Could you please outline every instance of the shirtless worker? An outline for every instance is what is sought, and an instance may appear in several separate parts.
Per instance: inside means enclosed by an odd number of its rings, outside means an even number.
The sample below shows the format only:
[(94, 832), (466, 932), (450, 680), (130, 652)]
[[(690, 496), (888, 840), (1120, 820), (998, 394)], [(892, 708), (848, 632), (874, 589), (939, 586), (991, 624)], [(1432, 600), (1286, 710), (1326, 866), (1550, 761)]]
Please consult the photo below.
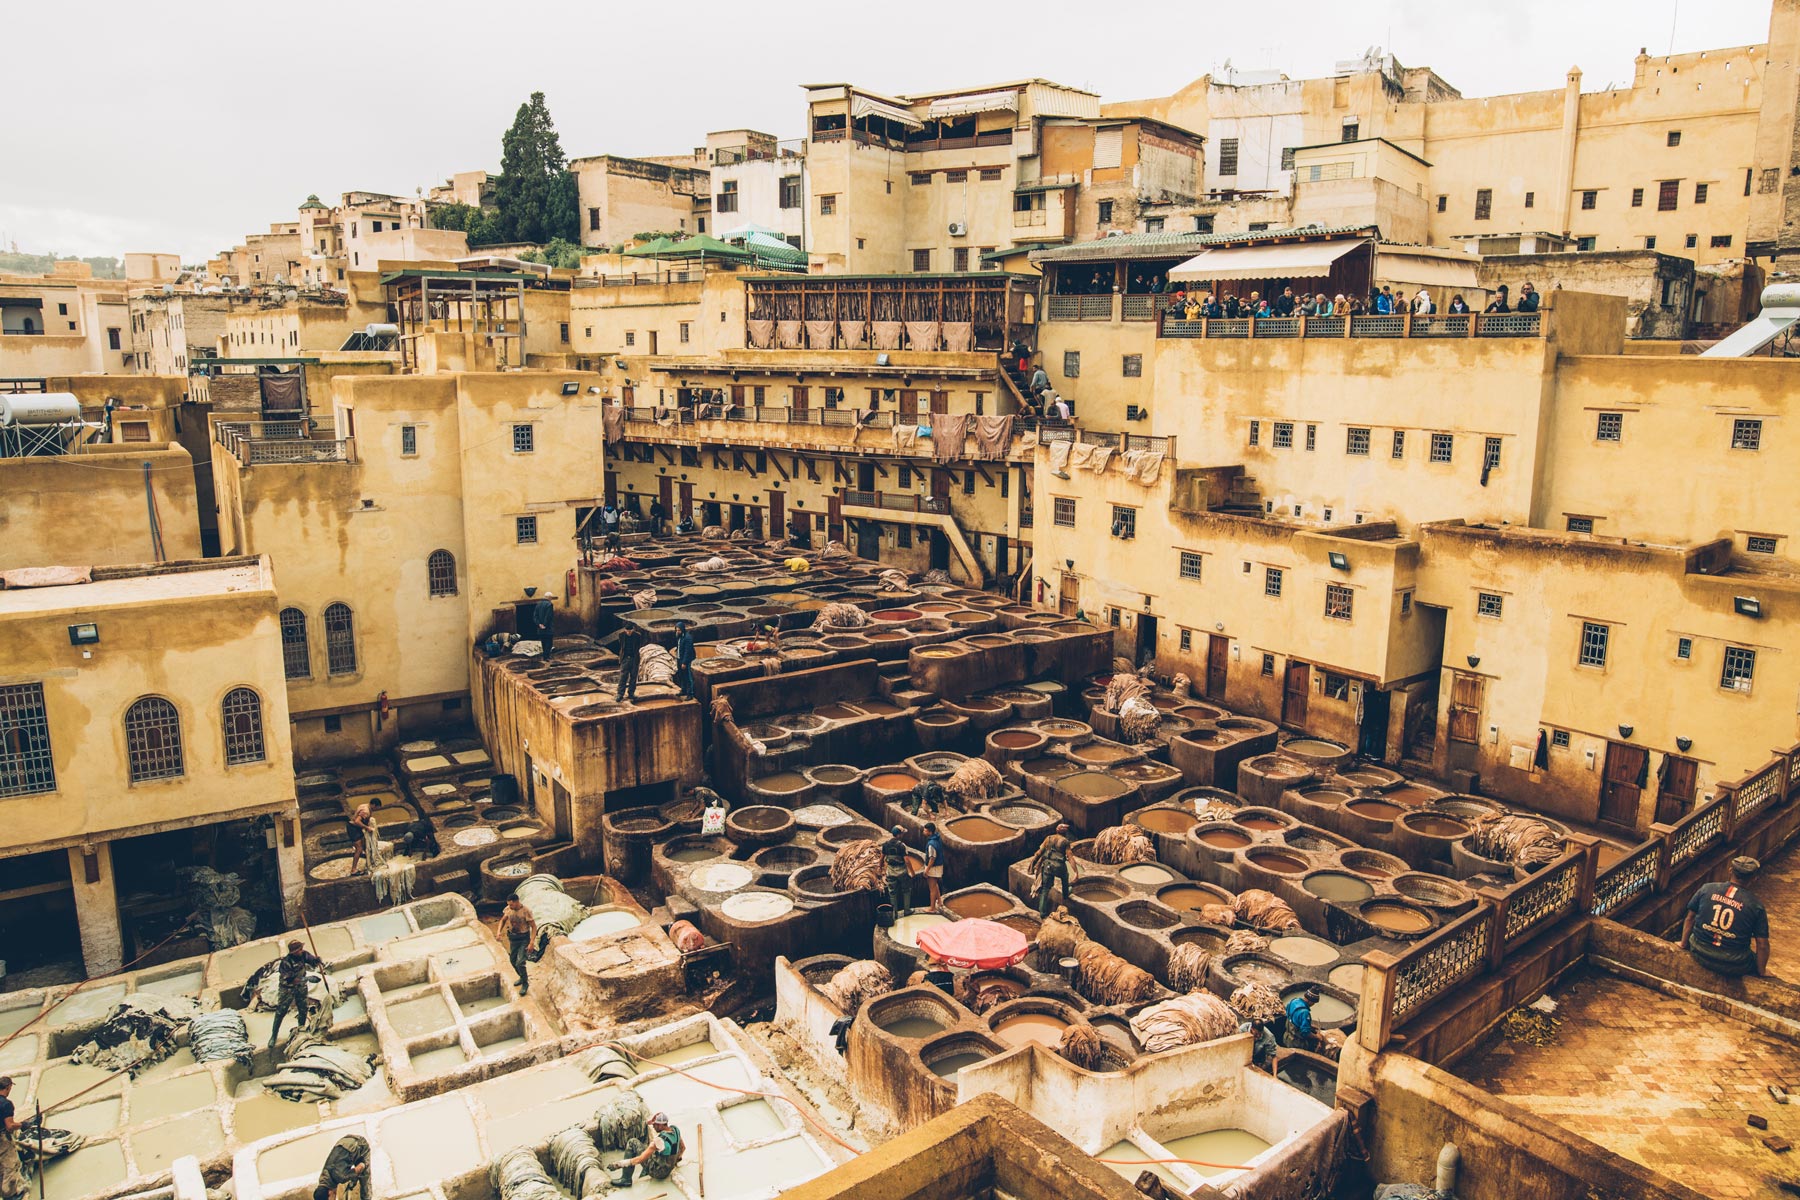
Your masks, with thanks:
[(373, 815), (374, 810), (382, 805), (379, 798), (371, 798), (356, 809), (351, 819), (352, 825), (357, 832), (350, 873), (355, 874), (366, 858), (371, 874), (380, 864), (379, 831)]
[(528, 993), (527, 953), (537, 934), (534, 918), (515, 893), (508, 901), (498, 923), (498, 931), (508, 939), (510, 961), (517, 974), (517, 980), (521, 996)]
[(1689, 902), (1682, 932), (1682, 943), (1697, 962), (1715, 972), (1730, 976), (1765, 975), (1770, 951), (1768, 918), (1763, 904), (1743, 885), (1761, 866), (1756, 859), (1739, 855), (1730, 861), (1732, 883), (1706, 883), (1697, 890)]

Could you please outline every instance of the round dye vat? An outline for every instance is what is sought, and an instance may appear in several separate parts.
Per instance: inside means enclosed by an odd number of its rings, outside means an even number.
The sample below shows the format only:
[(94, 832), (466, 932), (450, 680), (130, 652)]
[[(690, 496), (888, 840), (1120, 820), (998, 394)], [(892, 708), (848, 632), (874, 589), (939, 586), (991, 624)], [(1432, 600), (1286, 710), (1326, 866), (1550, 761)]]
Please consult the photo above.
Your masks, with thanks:
[(825, 804), (805, 806), (795, 811), (794, 815), (797, 824), (814, 828), (826, 828), (849, 823), (854, 819), (852, 815), (833, 805)]
[(894, 924), (889, 930), (889, 936), (897, 943), (917, 949), (917, 935), (923, 930), (932, 926), (948, 923), (950, 919), (941, 915), (928, 913), (915, 913), (910, 915), (897, 917)]
[(877, 630), (865, 635), (866, 639), (872, 641), (890, 642), (902, 640), (907, 636), (904, 632), (896, 630)]
[(1259, 958), (1254, 955), (1244, 955), (1228, 960), (1224, 966), (1224, 971), (1231, 979), (1240, 984), (1261, 983), (1278, 988), (1286, 984), (1292, 977), (1292, 973), (1286, 966)]
[(736, 863), (715, 863), (695, 868), (689, 877), (691, 884), (701, 890), (711, 892), (730, 892), (746, 886), (752, 881), (753, 875), (749, 869)]
[(738, 810), (731, 814), (730, 820), (742, 828), (757, 831), (774, 829), (788, 822), (791, 816), (788, 810), (772, 806), (749, 806)]
[(1451, 816), (1428, 813), (1411, 813), (1402, 818), (1402, 824), (1409, 830), (1425, 836), (1446, 839), (1454, 839), (1467, 836), (1472, 828), (1467, 822)]
[(1296, 935), (1276, 938), (1269, 945), (1270, 952), (1289, 962), (1304, 966), (1321, 966), (1339, 958), (1339, 951), (1335, 946), (1314, 938)]
[(984, 623), (992, 619), (990, 614), (973, 610), (961, 609), (945, 614), (950, 621), (960, 624), (969, 624)]
[(1233, 818), (1237, 823), (1247, 829), (1262, 832), (1276, 831), (1286, 827), (1285, 823), (1273, 817), (1257, 815), (1249, 815)]
[(1158, 901), (1171, 908), (1180, 911), (1197, 911), (1207, 904), (1220, 904), (1225, 902), (1216, 894), (1193, 884), (1178, 884), (1164, 889), (1157, 894)]
[(1057, 781), (1057, 787), (1074, 795), (1092, 798), (1112, 798), (1130, 790), (1130, 785), (1111, 776), (1098, 772), (1081, 772), (1064, 777)]
[(1413, 783), (1405, 782), (1385, 792), (1384, 799), (1410, 807), (1416, 807), (1430, 802), (1443, 794)]
[(1022, 760), (1019, 765), (1019, 770), (1025, 774), (1055, 778), (1074, 773), (1079, 768), (1064, 759), (1055, 757), (1044, 757), (1027, 760)]
[(950, 1054), (933, 1060), (928, 1065), (930, 1070), (941, 1078), (952, 1079), (963, 1069), (986, 1060), (990, 1055), (972, 1051), (964, 1051)]
[(897, 706), (882, 700), (858, 700), (855, 705), (865, 713), (876, 716), (897, 714), (902, 710)]
[(1347, 748), (1342, 745), (1320, 739), (1306, 738), (1298, 738), (1282, 744), (1282, 749), (1299, 755), (1314, 756), (1334, 756), (1344, 753)]
[(1350, 798), (1349, 793), (1335, 789), (1319, 787), (1312, 787), (1301, 790), (1300, 794), (1307, 800), (1316, 804), (1332, 806), (1342, 804)]
[(1360, 799), (1351, 802), (1345, 806), (1347, 810), (1359, 816), (1374, 820), (1393, 820), (1403, 815), (1407, 811), (1402, 806), (1385, 800), (1373, 799)]
[(1004, 824), (1018, 828), (1038, 828), (1055, 820), (1055, 815), (1045, 810), (1025, 805), (1003, 805), (990, 811), (991, 818)]
[(899, 1018), (887, 1023), (878, 1023), (879, 1027), (896, 1037), (912, 1039), (921, 1039), (930, 1037), (943, 1031), (947, 1026), (930, 1017), (920, 1016), (909, 1016)]
[(1306, 877), (1301, 884), (1309, 892), (1325, 900), (1338, 903), (1357, 903), (1370, 898), (1374, 891), (1373, 886), (1357, 875), (1332, 871), (1321, 871)]
[(1380, 929), (1394, 933), (1411, 935), (1424, 932), (1432, 928), (1433, 922), (1427, 913), (1408, 904), (1395, 901), (1374, 901), (1364, 905), (1360, 911), (1363, 919)]
[(794, 903), (788, 896), (767, 892), (744, 892), (729, 897), (720, 906), (720, 911), (731, 919), (744, 923), (757, 923), (777, 919), (793, 911)]
[(786, 793), (796, 791), (806, 786), (808, 782), (804, 776), (797, 772), (787, 771), (764, 776), (755, 780), (756, 786), (766, 791), (776, 793)]
[(990, 918), (999, 914), (1009, 912), (1013, 906), (1011, 898), (987, 891), (977, 891), (947, 898), (942, 902), (945, 908), (963, 918)]
[(910, 791), (919, 781), (915, 776), (906, 773), (889, 771), (877, 774), (869, 778), (866, 782), (871, 788), (884, 791)]
[(953, 602), (941, 601), (920, 602), (914, 606), (917, 611), (921, 613), (939, 614), (958, 610), (959, 606)]
[(945, 829), (966, 841), (982, 843), (999, 841), (1014, 836), (1018, 831), (981, 816), (967, 816), (947, 822)]
[(937, 659), (958, 656), (963, 652), (943, 647), (926, 647), (912, 652), (921, 657)]
[(638, 918), (631, 913), (623, 911), (604, 911), (589, 915), (574, 927), (568, 936), (576, 942), (599, 937), (634, 927), (640, 923)]
[(814, 780), (822, 784), (837, 785), (855, 781), (861, 774), (860, 769), (847, 765), (830, 764), (812, 768), (809, 773)]
[(994, 1027), (994, 1033), (1011, 1046), (1020, 1046), (1034, 1043), (1048, 1047), (1054, 1047), (1058, 1045), (1069, 1023), (1061, 1018), (1045, 1013), (1023, 1013), (1004, 1019)]
[(918, 619), (921, 614), (918, 610), (910, 608), (891, 608), (877, 611), (871, 614), (871, 618), (878, 621), (891, 622), (902, 622)]
[(1370, 878), (1387, 878), (1409, 869), (1405, 861), (1380, 852), (1362, 849), (1349, 849), (1340, 853), (1340, 862), (1353, 873)]
[(1305, 872), (1310, 866), (1309, 861), (1299, 855), (1269, 848), (1261, 848), (1248, 851), (1247, 856), (1249, 861), (1266, 870), (1285, 875), (1296, 875)]
[(829, 720), (840, 720), (853, 719), (860, 715), (856, 710), (840, 704), (829, 704), (814, 708), (812, 712), (814, 716)]
[(972, 697), (952, 702), (958, 707), (977, 712), (990, 712), (999, 711), (1007, 707), (1006, 703), (987, 697)]
[(1077, 882), (1071, 890), (1073, 895), (1084, 900), (1100, 902), (1109, 902), (1122, 899), (1127, 892), (1112, 881), (1095, 879)]
[(717, 850), (701, 846), (690, 846), (665, 851), (665, 855), (669, 860), (677, 862), (697, 862), (719, 857), (721, 852)]
[(1175, 878), (1174, 873), (1159, 865), (1144, 863), (1139, 863), (1125, 867), (1119, 871), (1119, 877), (1135, 884), (1152, 887), (1167, 883)]
[(1473, 899), (1472, 893), (1461, 884), (1431, 874), (1407, 872), (1396, 874), (1393, 880), (1394, 889), (1408, 899), (1430, 907), (1455, 908), (1469, 904)]
[(1364, 968), (1361, 963), (1346, 963), (1335, 968), (1327, 975), (1328, 982), (1334, 986), (1353, 994), (1360, 994), (1363, 980)]
[(1044, 740), (1041, 735), (1029, 731), (1017, 730), (1003, 730), (990, 735), (989, 742), (1000, 749), (1023, 749), (1041, 744)]
[[(1355, 1015), (1355, 1010), (1350, 1004), (1339, 998), (1328, 993), (1322, 993), (1318, 1001), (1309, 1006), (1315, 1026), (1330, 1026), (1340, 1024)], [(1291, 997), (1284, 996), (1284, 1002)]]
[(1138, 811), (1133, 820), (1141, 827), (1155, 832), (1176, 835), (1183, 834), (1198, 823), (1198, 818), (1194, 815), (1178, 809), (1160, 808), (1149, 808)]
[(1223, 850), (1236, 850), (1250, 845), (1253, 839), (1247, 834), (1232, 829), (1220, 828), (1212, 828), (1200, 832), (1196, 835), (1199, 841), (1212, 847)]
[(1134, 752), (1122, 746), (1099, 743), (1089, 743), (1072, 748), (1069, 752), (1071, 757), (1090, 763), (1111, 763), (1132, 756)]

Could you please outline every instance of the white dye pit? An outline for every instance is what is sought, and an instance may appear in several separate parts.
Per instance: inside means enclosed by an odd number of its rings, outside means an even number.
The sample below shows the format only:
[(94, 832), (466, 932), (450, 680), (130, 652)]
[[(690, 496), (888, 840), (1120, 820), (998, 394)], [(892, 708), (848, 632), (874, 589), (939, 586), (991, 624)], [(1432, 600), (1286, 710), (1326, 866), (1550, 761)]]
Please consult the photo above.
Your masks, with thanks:
[(702, 890), (712, 892), (731, 892), (748, 885), (754, 876), (748, 868), (736, 863), (714, 863), (695, 868), (689, 877), (693, 885)]
[(794, 903), (788, 896), (770, 892), (745, 892), (731, 896), (720, 905), (720, 911), (729, 918), (747, 924), (764, 922), (781, 918), (794, 910)]
[(949, 918), (937, 914), (923, 913), (915, 913), (911, 915), (898, 917), (888, 933), (896, 943), (916, 948), (918, 944), (917, 936), (920, 931), (933, 926), (947, 923)]
[(204, 1162), (220, 1153), (224, 1149), (225, 1140), (219, 1114), (210, 1110), (134, 1132), (129, 1137), (130, 1150), (139, 1173), (156, 1173), (167, 1169), (178, 1156), (194, 1155)]
[(466, 1105), (458, 1100), (422, 1105), (395, 1113), (379, 1122), (379, 1143), (391, 1159), (397, 1193), (421, 1189), (431, 1182), (461, 1174), (481, 1165), (481, 1150), (474, 1123)]
[(785, 1124), (768, 1100), (756, 1099), (731, 1105), (720, 1110), (721, 1119), (728, 1133), (740, 1144), (759, 1141), (773, 1137), (785, 1131)]
[(1268, 947), (1272, 953), (1290, 962), (1308, 966), (1316, 966), (1335, 961), (1340, 955), (1337, 947), (1317, 939), (1298, 935), (1275, 938)]
[(621, 910), (593, 912), (582, 920), (570, 933), (571, 940), (582, 941), (601, 937), (637, 926), (641, 922), (633, 913)]
[(395, 1031), (403, 1037), (413, 1037), (441, 1030), (453, 1023), (454, 1018), (448, 1005), (440, 994), (432, 993), (413, 1000), (390, 1006), (387, 1011), (388, 1018)]

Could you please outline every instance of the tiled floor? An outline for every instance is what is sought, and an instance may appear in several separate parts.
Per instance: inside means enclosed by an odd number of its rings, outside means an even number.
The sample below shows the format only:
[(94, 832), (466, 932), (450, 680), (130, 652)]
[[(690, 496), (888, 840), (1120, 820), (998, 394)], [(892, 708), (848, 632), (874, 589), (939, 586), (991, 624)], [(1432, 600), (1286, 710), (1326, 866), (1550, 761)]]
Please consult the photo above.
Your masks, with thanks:
[[(1779, 1155), (1762, 1146), (1762, 1137), (1776, 1134), (1800, 1146), (1800, 1101), (1783, 1106), (1773, 1103), (1766, 1089), (1771, 1082), (1800, 1091), (1800, 1046), (1654, 991), (1594, 971), (1552, 992), (1562, 1022), (1555, 1044), (1536, 1046), (1499, 1038), (1460, 1064), (1457, 1073), (1476, 1085), (1717, 1200), (1745, 1200), (1784, 1196), (1777, 1180), (1800, 1180), (1800, 1148)], [(1744, 1118), (1753, 1113), (1769, 1118), (1768, 1133), (1751, 1129)]]
[(1763, 903), (1768, 911), (1771, 937), (1770, 974), (1800, 985), (1800, 848), (1793, 848), (1767, 863), (1750, 884), (1750, 889)]

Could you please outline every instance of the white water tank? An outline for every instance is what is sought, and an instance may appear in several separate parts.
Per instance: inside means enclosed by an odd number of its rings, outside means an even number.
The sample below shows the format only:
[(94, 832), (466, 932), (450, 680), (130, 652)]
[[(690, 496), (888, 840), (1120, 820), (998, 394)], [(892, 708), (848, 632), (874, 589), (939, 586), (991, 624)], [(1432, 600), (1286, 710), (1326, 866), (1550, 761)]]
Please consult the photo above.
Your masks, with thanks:
[(73, 393), (23, 393), (19, 394), (0, 394), (0, 427), (27, 426), (44, 426), (79, 420), (81, 416), (81, 404)]

